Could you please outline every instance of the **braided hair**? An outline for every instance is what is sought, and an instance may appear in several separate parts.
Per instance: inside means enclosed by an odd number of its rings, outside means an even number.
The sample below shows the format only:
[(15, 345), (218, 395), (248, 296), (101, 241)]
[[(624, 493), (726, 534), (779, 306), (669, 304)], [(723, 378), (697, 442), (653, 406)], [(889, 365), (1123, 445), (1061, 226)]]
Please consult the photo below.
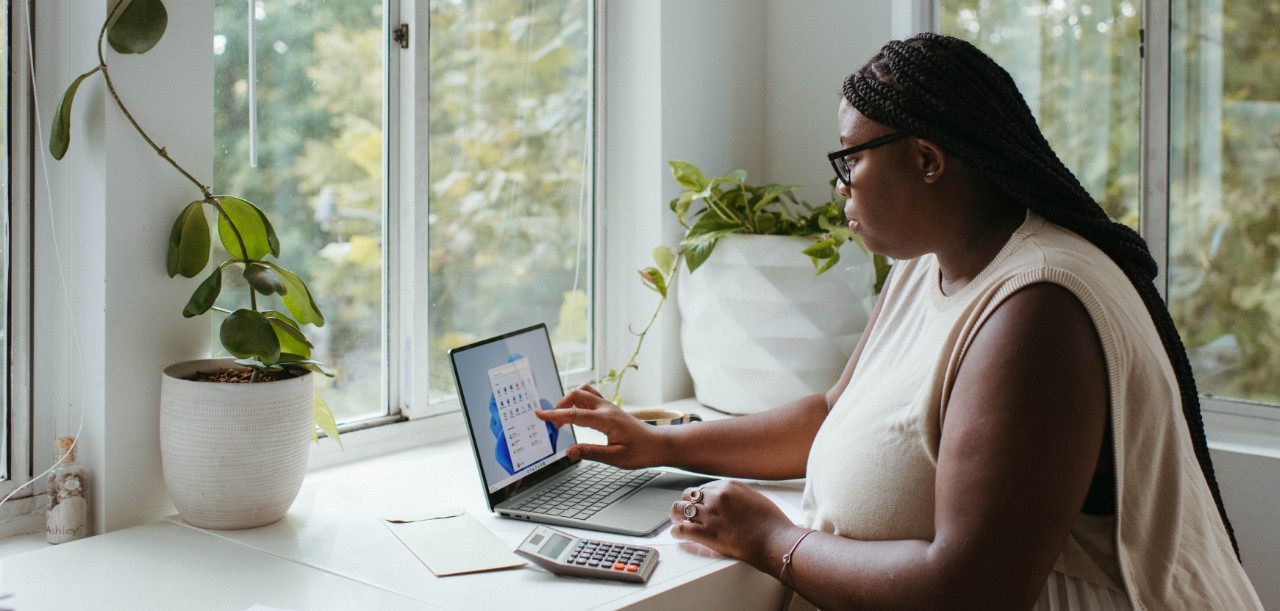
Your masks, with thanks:
[(1187, 354), (1170, 314), (1153, 283), (1159, 269), (1143, 238), (1128, 226), (1112, 221), (1051, 149), (1011, 76), (988, 56), (966, 41), (926, 32), (903, 41), (890, 41), (865, 66), (845, 79), (842, 94), (854, 108), (873, 121), (934, 141), (970, 166), (979, 175), (1039, 215), (1082, 236), (1107, 254), (1124, 272), (1141, 297), (1155, 325), (1178, 381), (1183, 411), (1197, 459), (1238, 558), (1239, 549), (1221, 497), (1208, 450), (1195, 381)]

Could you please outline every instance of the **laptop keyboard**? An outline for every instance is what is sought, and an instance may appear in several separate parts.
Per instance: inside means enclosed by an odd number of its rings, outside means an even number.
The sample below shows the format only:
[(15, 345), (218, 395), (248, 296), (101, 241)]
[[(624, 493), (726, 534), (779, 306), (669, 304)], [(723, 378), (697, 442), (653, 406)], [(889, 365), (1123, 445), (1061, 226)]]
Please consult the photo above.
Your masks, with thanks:
[(588, 519), (614, 501), (658, 476), (660, 472), (649, 470), (629, 471), (601, 463), (589, 463), (580, 468), (575, 475), (548, 489), (515, 505), (512, 509), (536, 514), (574, 519)]

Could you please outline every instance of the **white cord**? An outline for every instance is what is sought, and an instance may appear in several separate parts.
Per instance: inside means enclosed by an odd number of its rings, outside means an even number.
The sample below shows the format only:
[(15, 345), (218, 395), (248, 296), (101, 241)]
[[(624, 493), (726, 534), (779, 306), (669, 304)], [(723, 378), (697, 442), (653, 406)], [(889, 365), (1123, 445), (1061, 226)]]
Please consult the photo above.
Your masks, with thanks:
[[(68, 307), (68, 316), (72, 342), (79, 360), (81, 374), (80, 379), (84, 380), (84, 356), (74, 314), (71, 310), (71, 301), (67, 284), (51, 200), (53, 196), (48, 173), (47, 158), (42, 152), (37, 156), (47, 195), (44, 203), (49, 212), (50, 230), (60, 286)], [(26, 0), (19, 4), (26, 10), (21, 29), (25, 32), (28, 55), (27, 60), (29, 71), (33, 109), (37, 136), (44, 133), (40, 116), (40, 108), (34, 66), (34, 48), (31, 31), (31, 0)], [(84, 425), (83, 384), (82, 386), (79, 421), (73, 441), (65, 454), (60, 455), (51, 467), (13, 490), (0, 501), (0, 507), (17, 493), (52, 472), (65, 457), (74, 452)], [(6, 222), (5, 229), (6, 244), (9, 236), (9, 228)], [(70, 401), (68, 401), (67, 421), (70, 419)], [(43, 151), (43, 147), (35, 147), (36, 150)]]

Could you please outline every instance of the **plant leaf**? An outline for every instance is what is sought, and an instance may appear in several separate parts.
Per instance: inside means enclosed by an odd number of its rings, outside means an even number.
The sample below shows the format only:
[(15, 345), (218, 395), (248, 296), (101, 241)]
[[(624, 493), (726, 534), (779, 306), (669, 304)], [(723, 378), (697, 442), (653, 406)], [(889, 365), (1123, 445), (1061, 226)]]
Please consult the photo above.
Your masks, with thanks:
[[(319, 393), (313, 393), (313, 419), (316, 426), (322, 430), (342, 447), (342, 444), (334, 415), (331, 408)], [(313, 428), (313, 441), (318, 441), (318, 437)]]
[[(273, 228), (266, 216), (258, 207), (247, 201), (237, 197), (224, 195), (216, 197), (225, 216), (220, 213), (218, 223), (220, 240), (228, 253), (240, 260), (259, 260), (269, 254), (279, 257), (279, 241)], [(227, 223), (228, 217), (237, 230), (247, 250), (242, 250), (231, 225)]]
[(281, 347), (281, 360), (305, 360), (311, 358), (311, 350), (314, 346), (306, 337), (293, 321), (279, 312), (269, 311), (263, 313), (267, 320), (272, 324)]
[(287, 293), (287, 287), (284, 282), (274, 270), (260, 263), (250, 263), (244, 269), (243, 276), (253, 289), (264, 295), (279, 294), (283, 295)]
[(221, 291), (221, 282), (223, 266), (219, 265), (214, 270), (195, 290), (184, 308), (182, 313), (185, 318), (197, 316), (205, 313), (214, 305)]
[(298, 355), (286, 354), (282, 353), (282, 360), (280, 364), (286, 369), (299, 370), (306, 370), (321, 374), (330, 377), (334, 377), (335, 373), (324, 364), (310, 359), (303, 359)]
[(294, 273), (270, 262), (261, 262), (273, 269), (280, 277), (287, 288), (286, 292), (281, 293), (281, 299), (295, 320), (300, 324), (312, 324), (318, 327), (323, 326), (325, 321), (323, 314), (315, 303), (305, 283)]
[(669, 164), (672, 170), (673, 175), (677, 182), (686, 188), (696, 192), (702, 191), (707, 185), (707, 180), (702, 170), (697, 166), (689, 162), (674, 160), (670, 160)]
[(88, 77), (99, 71), (100, 67), (95, 68), (77, 77), (68, 87), (56, 111), (50, 133), (49, 148), (51, 155), (57, 160), (61, 160), (65, 155), (69, 147), (71, 130), (70, 115), (75, 95), (82, 82)]
[(706, 261), (714, 249), (717, 239), (685, 246), (685, 257), (687, 268), (691, 274)]
[(745, 183), (747, 176), (747, 172), (741, 169), (737, 169), (728, 173), (724, 176), (720, 178), (718, 182), (733, 182), (739, 184)]
[(663, 272), (655, 267), (650, 266), (638, 271), (645, 286), (658, 293), (664, 298), (667, 296), (667, 284)]
[(676, 253), (674, 249), (669, 246), (663, 245), (655, 248), (653, 252), (653, 258), (659, 268), (663, 273), (668, 275), (672, 272), (676, 262)]
[(187, 205), (174, 222), (170, 237), (167, 255), (167, 271), (170, 278), (179, 274), (188, 278), (194, 277), (203, 271), (209, 261), (211, 240), (209, 227), (204, 213), (202, 201), (194, 201)]
[(107, 36), (110, 46), (117, 52), (123, 54), (140, 54), (148, 51), (155, 46), (162, 37), (167, 27), (167, 12), (161, 0), (132, 0), (123, 10), (110, 27)]
[(230, 314), (223, 322), (220, 329), (220, 339), (224, 348), (235, 357), (245, 359), (254, 358), (268, 365), (274, 365), (280, 358), (280, 345), (273, 326), (264, 315), (256, 311), (245, 309), (238, 309)]
[(758, 212), (770, 203), (778, 199), (781, 195), (789, 193), (799, 187), (796, 185), (778, 185), (768, 185), (762, 189), (759, 199), (753, 205), (753, 211)]

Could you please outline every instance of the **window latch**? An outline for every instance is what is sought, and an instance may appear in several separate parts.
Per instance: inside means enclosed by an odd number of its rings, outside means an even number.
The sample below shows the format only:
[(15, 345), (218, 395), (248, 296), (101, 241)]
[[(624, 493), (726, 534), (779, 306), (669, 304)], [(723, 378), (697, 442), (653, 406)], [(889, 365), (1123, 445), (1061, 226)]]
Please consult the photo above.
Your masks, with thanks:
[(400, 48), (405, 49), (409, 49), (409, 25), (403, 23), (392, 31), (392, 37), (393, 41), (399, 44)]

